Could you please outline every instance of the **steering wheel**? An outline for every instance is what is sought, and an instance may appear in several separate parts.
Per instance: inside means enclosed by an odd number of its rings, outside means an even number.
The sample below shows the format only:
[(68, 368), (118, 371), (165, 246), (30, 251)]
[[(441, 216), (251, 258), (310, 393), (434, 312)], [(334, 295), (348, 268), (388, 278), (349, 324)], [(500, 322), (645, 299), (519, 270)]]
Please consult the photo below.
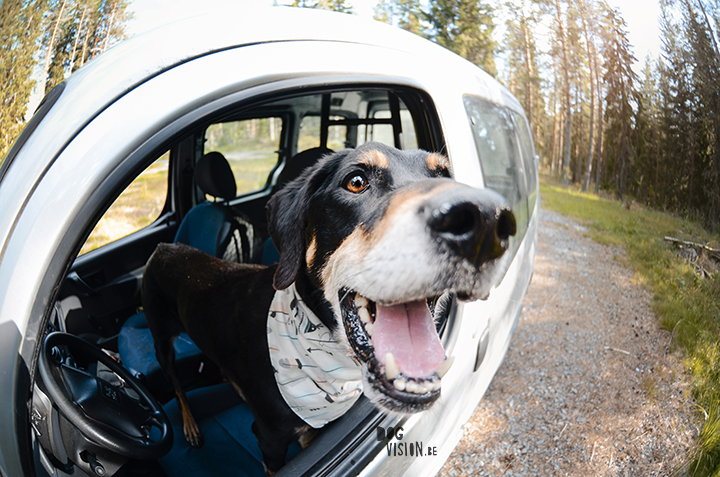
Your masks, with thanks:
[[(68, 421), (90, 440), (103, 447), (123, 456), (137, 459), (154, 460), (166, 454), (172, 446), (173, 436), (171, 424), (160, 404), (139, 381), (111, 357), (97, 347), (82, 339), (68, 333), (52, 332), (45, 338), (39, 358), (39, 371), (50, 397)], [(90, 362), (98, 361), (122, 378), (139, 395), (139, 401), (102, 379), (74, 366), (72, 362), (73, 358), (82, 358)], [(63, 357), (61, 350), (64, 346), (69, 351), (70, 357)], [(160, 431), (153, 433), (153, 428)]]

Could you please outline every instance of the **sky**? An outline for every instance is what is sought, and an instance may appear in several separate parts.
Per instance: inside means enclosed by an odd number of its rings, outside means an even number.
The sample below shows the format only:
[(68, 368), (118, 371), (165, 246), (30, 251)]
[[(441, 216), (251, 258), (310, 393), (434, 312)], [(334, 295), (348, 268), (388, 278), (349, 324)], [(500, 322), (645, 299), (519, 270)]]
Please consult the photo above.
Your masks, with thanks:
[(647, 54), (650, 53), (653, 58), (658, 58), (661, 48), (659, 21), (661, 11), (657, 0), (609, 0), (611, 6), (619, 8), (628, 27), (628, 34), (630, 43), (634, 46), (634, 50), (635, 56), (642, 67)]
[[(634, 46), (634, 52), (637, 59), (636, 71), (641, 70), (646, 56), (649, 52), (653, 58), (658, 58), (660, 47), (658, 19), (660, 15), (658, 0), (608, 0), (611, 6), (619, 8), (627, 24), (630, 43)], [(128, 24), (128, 34), (134, 34), (149, 30), (166, 22), (182, 19), (198, 7), (198, 0), (134, 0), (130, 5), (130, 9), (135, 12), (135, 19)], [(377, 0), (348, 0), (355, 14), (368, 18), (372, 18)], [(272, 5), (274, 0), (202, 0), (203, 8), (231, 3), (245, 3), (249, 5)], [(279, 4), (291, 3), (291, 0), (277, 0)]]

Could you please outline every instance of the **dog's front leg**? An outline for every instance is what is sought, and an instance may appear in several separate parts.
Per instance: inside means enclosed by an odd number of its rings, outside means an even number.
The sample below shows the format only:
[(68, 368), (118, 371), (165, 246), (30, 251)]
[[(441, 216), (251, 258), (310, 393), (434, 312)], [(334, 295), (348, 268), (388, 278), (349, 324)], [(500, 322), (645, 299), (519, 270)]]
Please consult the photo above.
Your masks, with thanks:
[(186, 394), (181, 385), (175, 371), (175, 355), (172, 340), (155, 339), (156, 355), (161, 366), (170, 379), (177, 397), (183, 421), (183, 430), (186, 441), (193, 447), (197, 448), (202, 446), (203, 440), (200, 429), (191, 412), (189, 403)]

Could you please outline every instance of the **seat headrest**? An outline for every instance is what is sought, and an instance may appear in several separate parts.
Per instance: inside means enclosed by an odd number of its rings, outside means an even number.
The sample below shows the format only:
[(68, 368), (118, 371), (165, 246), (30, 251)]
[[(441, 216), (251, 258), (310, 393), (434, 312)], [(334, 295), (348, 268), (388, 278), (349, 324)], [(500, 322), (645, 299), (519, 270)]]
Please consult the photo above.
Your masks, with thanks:
[(234, 176), (229, 164), (224, 156), (218, 152), (211, 152), (201, 157), (196, 165), (194, 174), (196, 182), (202, 191), (206, 194), (228, 201), (235, 198), (237, 190)]
[(314, 164), (323, 156), (333, 153), (334, 151), (330, 149), (322, 147), (316, 147), (300, 152), (291, 158), (280, 173), (278, 180), (278, 185), (281, 187), (292, 180), (299, 176), (304, 169)]

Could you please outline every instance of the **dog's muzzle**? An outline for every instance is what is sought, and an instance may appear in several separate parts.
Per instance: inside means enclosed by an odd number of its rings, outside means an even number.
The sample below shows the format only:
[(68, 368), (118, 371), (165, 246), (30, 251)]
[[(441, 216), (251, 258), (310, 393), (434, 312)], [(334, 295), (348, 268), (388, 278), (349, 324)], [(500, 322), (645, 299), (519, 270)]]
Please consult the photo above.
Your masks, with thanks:
[(476, 267), (499, 257), (507, 250), (510, 236), (516, 234), (516, 222), (513, 214), (500, 196), (490, 191), (462, 187), (445, 190), (431, 196), (423, 206), (424, 212), (430, 232), (436, 239), (443, 242), (460, 256)]

